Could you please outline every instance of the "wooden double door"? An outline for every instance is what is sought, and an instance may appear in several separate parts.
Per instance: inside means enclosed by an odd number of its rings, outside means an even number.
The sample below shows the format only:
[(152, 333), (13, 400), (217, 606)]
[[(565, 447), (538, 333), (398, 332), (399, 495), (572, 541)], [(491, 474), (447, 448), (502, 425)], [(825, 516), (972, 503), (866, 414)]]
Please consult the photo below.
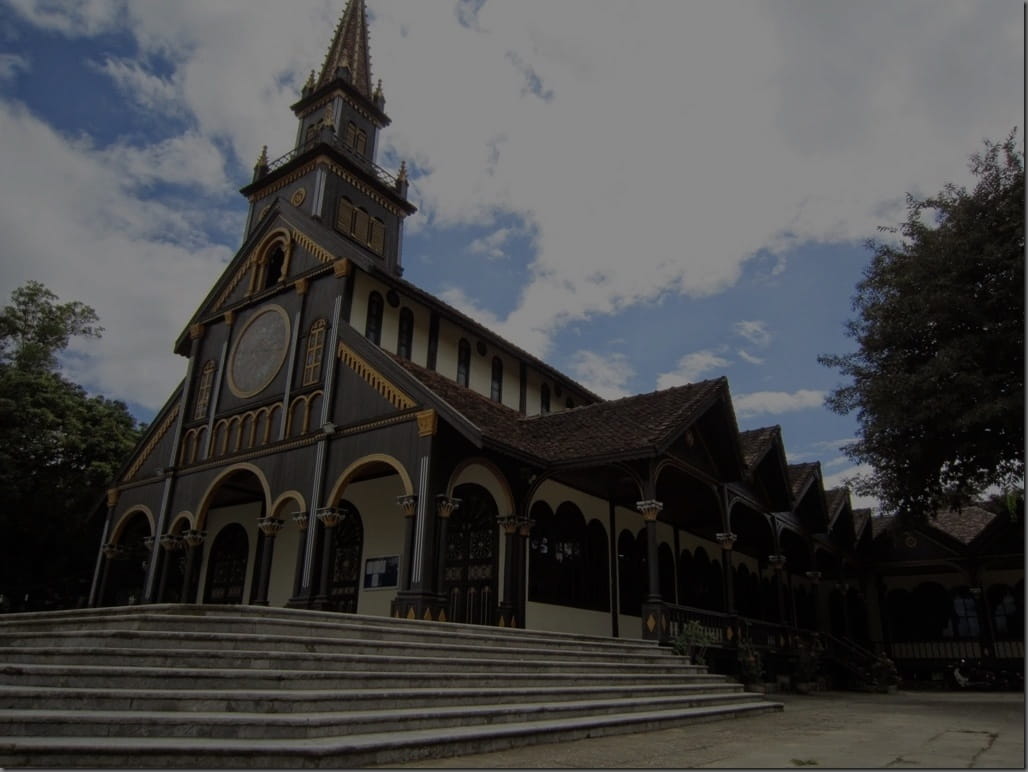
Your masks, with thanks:
[(491, 625), (496, 621), (498, 598), (499, 529), (495, 502), (487, 490), (477, 484), (465, 484), (455, 488), (453, 496), (461, 500), (460, 506), (451, 515), (447, 533), (443, 590), (448, 600), (447, 614), (451, 622)]

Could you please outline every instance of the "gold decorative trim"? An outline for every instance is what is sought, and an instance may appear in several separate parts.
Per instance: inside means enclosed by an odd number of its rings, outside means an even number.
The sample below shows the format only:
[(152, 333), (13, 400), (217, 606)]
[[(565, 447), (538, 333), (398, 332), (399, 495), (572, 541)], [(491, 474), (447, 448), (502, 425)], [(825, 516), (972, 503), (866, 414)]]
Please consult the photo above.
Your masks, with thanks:
[(433, 619), (432, 614), (430, 609), (426, 607), (423, 616), (423, 621), (432, 621)]
[(330, 252), (319, 245), (303, 233), (292, 229), (290, 232), (294, 241), (302, 246), (312, 253), (321, 263), (332, 263), (336, 261), (336, 257)]
[(195, 324), (190, 326), (189, 331), (191, 339), (196, 340), (202, 338), (205, 330), (204, 324)]
[(181, 408), (181, 402), (176, 404), (148, 442), (146, 444), (139, 455), (130, 467), (122, 479), (127, 482), (133, 478), (171, 427), (178, 415)]
[(419, 437), (434, 436), (437, 430), (437, 415), (435, 409), (430, 409), (416, 413)]
[(352, 369), (397, 409), (406, 410), (414, 407), (416, 403), (396, 387), (358, 355), (343, 343), (339, 342), (337, 356), (345, 364)]
[(438, 620), (436, 621), (444, 622), (448, 621), (446, 615), (445, 609), (441, 609), (439, 613)]
[(214, 305), (215, 310), (221, 308), (227, 301), (229, 297), (243, 279), (252, 269), (256, 261), (256, 250), (246, 258), (216, 301)]
[(296, 189), (290, 198), (290, 202), (293, 206), (298, 207), (302, 205), (306, 198), (306, 189), (302, 187)]
[(112, 488), (107, 490), (107, 495), (106, 499), (108, 507), (112, 507), (116, 506), (120, 493), (117, 488)]
[(230, 327), (233, 325), (235, 318), (235, 313), (233, 310), (226, 311), (223, 316), (223, 320), (226, 325)]
[(339, 98), (356, 112), (379, 128), (382, 128), (378, 120), (362, 107), (354, 102), (350, 97), (340, 90), (336, 89), (331, 93), (309, 107), (297, 116), (301, 120), (314, 113), (327, 103)]
[(402, 218), (406, 213), (401, 211), (397, 206), (352, 174), (326, 157), (317, 158), (317, 163), (323, 163), (328, 169), (391, 213)]
[(407, 619), (412, 619), (410, 620), (416, 619), (415, 611), (413, 606), (408, 606), (408, 610), (406, 615)]
[(288, 175), (269, 187), (260, 189), (259, 195), (253, 194), (249, 197), (249, 201), (254, 202), (274, 193), (291, 184), (300, 178), (311, 172), (315, 167), (316, 163), (312, 161)]
[(341, 436), (347, 436), (373, 430), (387, 426), (407, 422), (412, 418), (411, 414), (407, 413), (367, 422), (341, 430), (337, 430), (336, 435)]
[(310, 283), (308, 278), (301, 278), (294, 282), (294, 288), (298, 295), (305, 295), (309, 289)]
[(351, 274), (351, 261), (346, 258), (341, 258), (333, 262), (333, 273), (336, 278), (342, 278)]
[(288, 442), (271, 444), (248, 452), (236, 454), (228, 454), (212, 459), (205, 460), (203, 463), (188, 467), (183, 473), (193, 473), (205, 471), (211, 468), (224, 466), (228, 462), (234, 463), (246, 461), (278, 453), (297, 449), (312, 444), (325, 435), (319, 433), (312, 433), (305, 437), (292, 440)]
[(650, 633), (652, 633), (657, 625), (654, 615), (651, 613), (648, 617), (646, 623), (647, 628)]

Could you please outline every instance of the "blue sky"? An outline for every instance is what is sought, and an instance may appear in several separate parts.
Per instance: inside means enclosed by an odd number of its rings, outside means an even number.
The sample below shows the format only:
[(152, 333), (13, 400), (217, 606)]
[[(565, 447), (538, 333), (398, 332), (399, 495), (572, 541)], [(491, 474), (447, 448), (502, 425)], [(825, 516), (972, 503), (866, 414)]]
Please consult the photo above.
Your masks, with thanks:
[[(842, 328), (868, 255), (863, 241), (902, 218), (904, 193), (931, 193), (947, 182), (969, 183), (966, 160), (987, 139), (1000, 140), (1023, 121), (1024, 10), (1021, 2), (893, 2), (502, 0), (369, 0), (373, 78), (381, 78), (392, 124), (382, 135), (378, 161), (388, 169), (406, 159), (419, 212), (406, 224), (404, 277), (451, 302), (607, 398), (642, 392), (726, 374), (742, 430), (780, 423), (791, 462), (822, 460), (828, 487), (857, 472), (838, 449), (856, 433), (855, 418), (832, 415), (821, 403), (839, 377), (817, 364), (817, 355), (851, 350)], [(246, 207), (240, 195), (262, 144), (274, 158), (290, 149), (296, 126), (289, 109), (309, 71), (320, 67), (344, 0), (182, 2), (0, 0), (0, 294), (33, 279), (96, 308), (107, 331), (102, 340), (76, 342), (63, 367), (90, 390), (125, 400), (140, 419), (149, 419), (184, 373), (185, 361), (170, 354), (173, 341), (239, 245)]]

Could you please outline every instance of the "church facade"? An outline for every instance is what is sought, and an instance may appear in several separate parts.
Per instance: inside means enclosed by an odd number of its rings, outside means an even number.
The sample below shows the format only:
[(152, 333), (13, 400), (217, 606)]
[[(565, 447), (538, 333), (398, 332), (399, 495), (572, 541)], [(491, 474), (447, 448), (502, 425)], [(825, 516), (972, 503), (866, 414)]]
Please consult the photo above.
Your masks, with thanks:
[[(187, 373), (108, 492), (106, 522), (90, 598), (91, 605), (170, 602), (255, 604), (665, 640), (692, 613), (714, 627), (730, 617), (836, 634), (869, 644), (889, 640), (882, 609), (890, 587), (874, 563), (876, 534), (867, 510), (853, 509), (846, 489), (825, 490), (819, 464), (789, 464), (778, 426), (739, 432), (726, 379), (722, 378), (608, 402), (402, 277), (402, 222), (416, 210), (407, 198), (406, 170), (390, 173), (375, 164), (378, 132), (389, 124), (380, 83), (373, 87), (369, 63), (366, 9), (362, 0), (349, 0), (320, 73), (312, 73), (293, 109), (298, 121), (295, 148), (273, 161), (263, 151), (244, 193), (250, 205), (242, 246), (174, 345), (188, 361)], [(973, 581), (988, 584), (990, 568), (985, 565)]]

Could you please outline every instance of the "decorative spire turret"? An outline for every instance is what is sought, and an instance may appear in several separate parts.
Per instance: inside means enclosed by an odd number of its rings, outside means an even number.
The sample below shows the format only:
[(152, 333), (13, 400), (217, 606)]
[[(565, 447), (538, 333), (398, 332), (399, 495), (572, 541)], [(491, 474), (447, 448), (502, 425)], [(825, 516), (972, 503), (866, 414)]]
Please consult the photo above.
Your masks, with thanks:
[(372, 94), (367, 13), (364, 0), (348, 0), (347, 4), (336, 30), (317, 83), (318, 88), (333, 80), (341, 70), (355, 89), (370, 101), (374, 100)]
[(265, 144), (262, 148), (254, 168), (254, 173), (253, 180), (255, 181), (268, 173), (269, 169), (269, 162), (267, 152), (267, 147)]

